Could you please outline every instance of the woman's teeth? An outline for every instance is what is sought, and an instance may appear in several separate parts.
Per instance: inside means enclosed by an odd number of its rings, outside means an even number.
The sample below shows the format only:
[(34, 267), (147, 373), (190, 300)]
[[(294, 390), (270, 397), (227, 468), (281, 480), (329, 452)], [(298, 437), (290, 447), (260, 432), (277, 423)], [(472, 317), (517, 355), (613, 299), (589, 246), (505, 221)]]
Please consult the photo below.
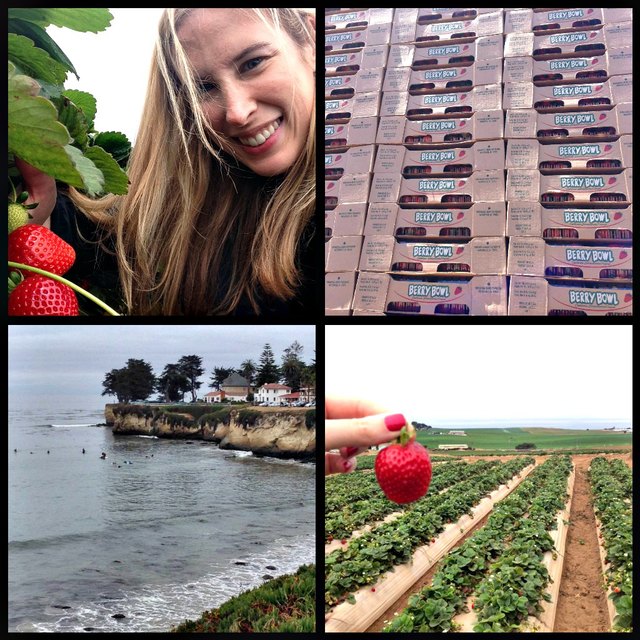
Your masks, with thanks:
[(249, 146), (254, 147), (258, 146), (264, 143), (279, 127), (281, 123), (281, 118), (278, 118), (266, 128), (257, 134), (255, 137), (245, 138), (240, 137), (238, 138), (242, 144)]

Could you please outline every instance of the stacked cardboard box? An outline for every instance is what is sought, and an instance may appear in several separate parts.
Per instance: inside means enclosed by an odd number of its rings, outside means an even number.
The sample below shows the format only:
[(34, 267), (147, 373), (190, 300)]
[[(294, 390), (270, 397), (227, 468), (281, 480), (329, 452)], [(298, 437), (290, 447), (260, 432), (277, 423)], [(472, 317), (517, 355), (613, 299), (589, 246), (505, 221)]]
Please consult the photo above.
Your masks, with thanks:
[(524, 9), (505, 11), (504, 105), (506, 110), (508, 235), (509, 315), (630, 315), (632, 306), (632, 212), (630, 178), (632, 169), (631, 148), (632, 118), (631, 98), (632, 62), (630, 9)]
[(631, 9), (370, 9), (362, 10), (330, 9), (325, 16), (325, 167), (326, 313), (350, 315), (566, 315), (631, 314), (632, 206)]

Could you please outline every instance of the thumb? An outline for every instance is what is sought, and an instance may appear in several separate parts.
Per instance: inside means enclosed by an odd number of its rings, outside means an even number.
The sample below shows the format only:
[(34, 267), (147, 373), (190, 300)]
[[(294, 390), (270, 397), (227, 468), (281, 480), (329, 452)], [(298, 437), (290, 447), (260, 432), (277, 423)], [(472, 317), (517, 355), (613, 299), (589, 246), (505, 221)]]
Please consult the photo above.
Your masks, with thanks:
[(352, 419), (346, 419), (326, 420), (325, 425), (325, 449), (329, 450), (344, 447), (368, 447), (393, 440), (399, 435), (399, 431), (407, 422), (403, 414), (385, 414)]

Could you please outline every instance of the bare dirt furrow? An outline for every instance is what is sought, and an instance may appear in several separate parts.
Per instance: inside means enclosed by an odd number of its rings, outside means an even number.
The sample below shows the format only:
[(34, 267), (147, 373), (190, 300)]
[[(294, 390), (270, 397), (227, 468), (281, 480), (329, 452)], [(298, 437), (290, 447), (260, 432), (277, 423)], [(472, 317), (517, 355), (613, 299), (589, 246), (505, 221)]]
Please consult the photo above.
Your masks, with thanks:
[(602, 580), (602, 571), (599, 554), (595, 520), (589, 487), (587, 470), (592, 456), (574, 456), (573, 460), (576, 468), (576, 475), (564, 563), (556, 614), (554, 632), (606, 632), (610, 631), (605, 592)]

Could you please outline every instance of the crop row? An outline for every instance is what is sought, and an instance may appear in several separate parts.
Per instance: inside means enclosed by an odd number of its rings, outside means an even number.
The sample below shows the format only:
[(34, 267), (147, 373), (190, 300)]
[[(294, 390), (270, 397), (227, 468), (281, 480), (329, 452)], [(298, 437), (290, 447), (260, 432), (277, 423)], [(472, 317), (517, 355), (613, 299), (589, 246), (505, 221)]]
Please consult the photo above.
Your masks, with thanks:
[(465, 514), (471, 514), (471, 510), (478, 502), (527, 466), (535, 462), (531, 456), (524, 456), (493, 466), (482, 475), (458, 482), (447, 491), (434, 494), (430, 491), (427, 497), (416, 503), (410, 511), (392, 522), (384, 524), (352, 541), (348, 548), (336, 550), (325, 558), (325, 604), (328, 609), (343, 600), (353, 601), (353, 597), (347, 595), (366, 585), (374, 582), (385, 572), (410, 560), (415, 549), (434, 540), (443, 530), (447, 523), (456, 521)]
[[(361, 486), (368, 488), (369, 493), (363, 499), (355, 499), (355, 496), (360, 495), (360, 487), (354, 492), (351, 501), (347, 493), (342, 494), (342, 498), (345, 502), (341, 509), (328, 513), (325, 517), (325, 541), (349, 536), (357, 529), (366, 523), (381, 520), (391, 513), (400, 509), (399, 505), (387, 499), (377, 484), (374, 475), (372, 481), (368, 478), (362, 482)], [(462, 462), (452, 462), (440, 465), (434, 469), (429, 491), (431, 496), (459, 482), (484, 473), (489, 469), (497, 465), (495, 461), (481, 461), (473, 464)], [(407, 512), (419, 505), (421, 501), (417, 501), (409, 507), (403, 509)], [(337, 501), (333, 500), (331, 504), (336, 505)]]
[(608, 567), (605, 579), (611, 592), (609, 596), (615, 605), (617, 614), (614, 623), (614, 630), (630, 632), (632, 625), (632, 473), (628, 466), (620, 459), (608, 461), (600, 456), (592, 460), (589, 471), (589, 476), (593, 497), (595, 513), (601, 525), (601, 531)]
[(553, 457), (536, 469), (506, 498), (496, 505), (485, 526), (448, 555), (442, 562), (430, 585), (411, 597), (408, 607), (385, 628), (385, 632), (447, 632), (453, 629), (452, 618), (466, 609), (466, 602), (469, 595), (476, 593), (475, 609), (478, 616), (476, 631), (507, 631), (518, 626), (522, 618), (537, 611), (548, 577), (540, 561), (542, 553), (553, 548), (553, 543), (547, 530), (555, 513), (564, 503), (566, 496), (566, 479), (571, 467), (570, 459)]

